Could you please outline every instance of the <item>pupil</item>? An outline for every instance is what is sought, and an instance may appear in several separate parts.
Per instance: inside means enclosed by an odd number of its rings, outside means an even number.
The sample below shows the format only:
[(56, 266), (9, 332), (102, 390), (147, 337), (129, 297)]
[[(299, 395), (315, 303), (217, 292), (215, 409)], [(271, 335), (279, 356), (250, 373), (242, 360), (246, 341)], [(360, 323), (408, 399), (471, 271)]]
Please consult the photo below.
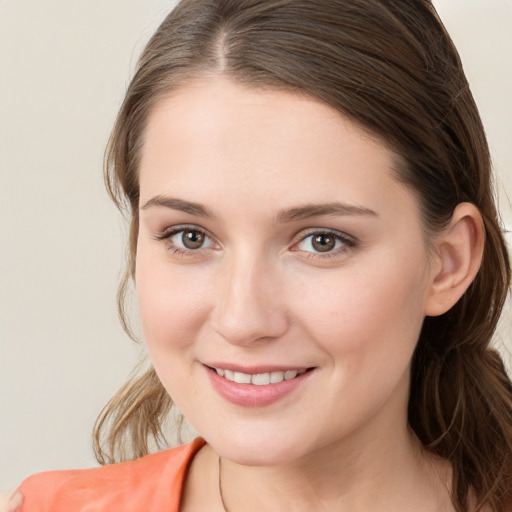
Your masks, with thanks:
[(320, 252), (327, 252), (333, 249), (335, 245), (335, 240), (332, 236), (325, 234), (321, 234), (314, 237), (312, 244), (315, 249)]
[(183, 244), (186, 248), (191, 249), (196, 249), (202, 246), (204, 239), (204, 235), (196, 231), (185, 231), (182, 237)]

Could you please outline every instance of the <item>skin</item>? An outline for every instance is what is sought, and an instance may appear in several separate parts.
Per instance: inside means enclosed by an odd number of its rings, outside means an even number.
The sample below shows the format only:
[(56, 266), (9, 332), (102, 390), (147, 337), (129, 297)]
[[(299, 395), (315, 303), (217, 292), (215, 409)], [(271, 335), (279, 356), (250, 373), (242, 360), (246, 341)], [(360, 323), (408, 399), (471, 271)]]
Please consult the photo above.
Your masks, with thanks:
[(19, 491), (15, 491), (11, 493), (0, 493), (0, 512), (15, 512), (19, 510), (22, 504), (23, 500), (23, 495)]
[[(281, 91), (250, 90), (219, 76), (192, 82), (159, 101), (149, 117), (140, 161), (140, 226), (137, 249), (136, 278), (142, 327), (151, 359), (162, 382), (182, 412), (209, 444), (195, 457), (187, 479), (182, 510), (223, 510), (218, 491), (218, 455), (223, 456), (222, 481), (224, 498), (230, 511), (275, 510), (453, 511), (449, 500), (450, 466), (426, 454), (407, 425), (410, 362), (425, 315), (443, 313), (459, 299), (478, 269), (484, 235), (478, 212), (470, 205), (459, 205), (450, 227), (434, 241), (435, 251), (428, 253), (416, 195), (395, 178), (399, 157), (348, 119), (316, 100)], [(213, 389), (205, 365), (214, 361), (247, 366), (262, 365), (314, 368), (300, 386), (273, 404), (262, 407), (244, 407), (230, 403)], [(182, 232), (170, 234), (173, 228), (182, 226), (205, 233), (204, 246), (183, 251)], [(329, 213), (309, 210), (307, 218), (291, 218), (282, 213), (308, 205), (330, 205), (341, 202), (345, 209)], [(310, 235), (335, 232), (336, 246), (320, 254)], [(188, 207), (183, 211), (183, 201), (200, 205), (211, 214), (209, 218)]]

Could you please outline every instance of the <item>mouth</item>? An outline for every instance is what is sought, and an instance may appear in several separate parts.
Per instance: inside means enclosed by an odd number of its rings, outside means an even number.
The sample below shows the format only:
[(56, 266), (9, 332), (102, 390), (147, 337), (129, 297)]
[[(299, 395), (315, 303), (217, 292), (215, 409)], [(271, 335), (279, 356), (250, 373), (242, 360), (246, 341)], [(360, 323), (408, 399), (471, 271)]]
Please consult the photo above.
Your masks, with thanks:
[(315, 368), (305, 368), (295, 369), (277, 370), (268, 372), (254, 373), (245, 373), (228, 369), (208, 366), (209, 370), (214, 372), (219, 376), (229, 381), (239, 384), (243, 384), (257, 386), (264, 386), (272, 384), (278, 384), (284, 381), (287, 381), (295, 379), (314, 369)]
[(265, 407), (279, 401), (306, 384), (316, 367), (292, 367), (266, 366), (242, 367), (220, 362), (204, 366), (209, 375), (211, 384), (214, 390), (223, 398), (234, 405), (247, 408)]

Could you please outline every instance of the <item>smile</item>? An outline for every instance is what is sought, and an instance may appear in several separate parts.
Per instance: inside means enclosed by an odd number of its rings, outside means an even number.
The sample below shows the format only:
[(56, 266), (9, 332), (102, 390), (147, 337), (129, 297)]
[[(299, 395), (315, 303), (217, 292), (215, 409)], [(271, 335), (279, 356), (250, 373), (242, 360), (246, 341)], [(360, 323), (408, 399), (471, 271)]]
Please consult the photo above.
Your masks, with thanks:
[(262, 386), (272, 384), (276, 384), (285, 381), (294, 379), (297, 377), (306, 373), (307, 369), (279, 371), (275, 371), (264, 373), (249, 374), (220, 368), (212, 368), (218, 375), (232, 382), (240, 384), (251, 384), (257, 386)]
[[(237, 368), (233, 367), (229, 368), (223, 367), (228, 365), (218, 363), (210, 365), (204, 365), (212, 387), (221, 397), (234, 405), (251, 408), (268, 406), (284, 398), (306, 383), (315, 372), (316, 367), (288, 368), (271, 367)], [(246, 371), (238, 371), (243, 369)]]

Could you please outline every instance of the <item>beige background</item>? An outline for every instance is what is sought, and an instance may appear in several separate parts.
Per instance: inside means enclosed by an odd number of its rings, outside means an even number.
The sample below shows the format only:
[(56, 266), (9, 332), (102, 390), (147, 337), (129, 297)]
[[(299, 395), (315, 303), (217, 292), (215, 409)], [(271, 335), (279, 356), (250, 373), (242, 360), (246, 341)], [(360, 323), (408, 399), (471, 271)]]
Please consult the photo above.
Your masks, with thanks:
[[(112, 123), (140, 48), (174, 2), (158, 0), (64, 0), (58, 1), (0, 0), (0, 490), (13, 486), (30, 473), (47, 469), (93, 466), (90, 433), (96, 414), (126, 377), (137, 358), (138, 350), (126, 337), (116, 321), (115, 292), (123, 254), (123, 223), (104, 193), (101, 170), (103, 151)], [(439, 9), (461, 53), (487, 128), (499, 178), (501, 208), (508, 227), (512, 228), (512, 209), (504, 191), (512, 192), (512, 29), (512, 0), (437, 0)], [(499, 336), (512, 345), (509, 317)]]

